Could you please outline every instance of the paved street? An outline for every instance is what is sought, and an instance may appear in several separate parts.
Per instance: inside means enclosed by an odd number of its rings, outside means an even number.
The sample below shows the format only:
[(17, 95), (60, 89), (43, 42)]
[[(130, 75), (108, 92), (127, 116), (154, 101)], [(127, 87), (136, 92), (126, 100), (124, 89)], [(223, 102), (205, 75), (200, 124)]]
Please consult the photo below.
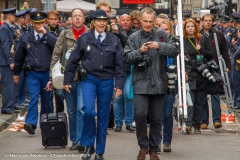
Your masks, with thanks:
[[(219, 129), (217, 134), (211, 125), (208, 130), (202, 131), (201, 135), (192, 134), (190, 135), (184, 135), (177, 131), (177, 126), (175, 123), (173, 133), (172, 152), (168, 153), (162, 152), (164, 153), (159, 154), (161, 160), (167, 159), (170, 160), (240, 160), (240, 136), (235, 133), (222, 133), (223, 129)], [(48, 156), (46, 158), (55, 160), (60, 159), (81, 159), (79, 154), (75, 151), (70, 151), (69, 148), (70, 144), (65, 148), (49, 148), (45, 149), (41, 144), (41, 136), (39, 128), (36, 131), (36, 135), (32, 136), (29, 135), (25, 132), (19, 132), (5, 131), (0, 133), (0, 160), (9, 159), (34, 159), (34, 156)], [(105, 156), (105, 160), (135, 160), (139, 150), (136, 138), (135, 133), (130, 133), (126, 131), (124, 126), (122, 132), (118, 133), (114, 132), (113, 130), (109, 130), (109, 134), (107, 138), (107, 144)], [(56, 156), (67, 156), (63, 153), (74, 155), (68, 155), (68, 158), (64, 157), (62, 158)], [(26, 157), (16, 157), (17, 156), (24, 156)], [(149, 155), (146, 159), (149, 160)], [(40, 157), (39, 159), (44, 159)]]

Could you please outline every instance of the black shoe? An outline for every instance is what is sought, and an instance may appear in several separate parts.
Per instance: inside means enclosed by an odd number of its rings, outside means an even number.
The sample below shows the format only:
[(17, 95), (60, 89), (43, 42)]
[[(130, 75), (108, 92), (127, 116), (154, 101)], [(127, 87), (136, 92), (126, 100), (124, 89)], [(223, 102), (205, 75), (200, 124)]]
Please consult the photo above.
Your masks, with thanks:
[(102, 154), (97, 154), (96, 153), (95, 158), (94, 160), (104, 160), (104, 158)]
[(77, 146), (77, 150), (80, 152), (85, 151), (85, 147), (78, 145)]
[(72, 146), (68, 149), (71, 150), (77, 150), (77, 144), (73, 143), (72, 142)]
[(91, 147), (86, 147), (86, 149), (84, 153), (83, 155), (82, 153), (82, 160), (87, 160), (91, 159), (91, 154), (94, 154), (95, 152), (95, 150), (93, 146)]
[(20, 106), (15, 106), (14, 109), (17, 110), (23, 110), (24, 108), (23, 107), (19, 105)]
[(35, 133), (35, 127), (31, 124), (26, 123), (24, 124), (24, 128), (30, 135), (34, 135)]
[(200, 127), (195, 127), (194, 129), (194, 133), (197, 134), (201, 134)]
[(20, 110), (13, 110), (14, 113), (20, 113)]
[(26, 108), (27, 106), (28, 108), (28, 103), (24, 103), (24, 102), (19, 105)]
[(128, 126), (126, 126), (126, 130), (133, 131), (137, 130), (133, 127), (132, 126), (132, 125)]
[(14, 115), (15, 112), (11, 110), (5, 110), (7, 111), (3, 110), (2, 109), (1, 114), (5, 114)]
[(116, 126), (116, 127), (114, 131), (116, 132), (120, 132), (121, 130), (121, 126)]

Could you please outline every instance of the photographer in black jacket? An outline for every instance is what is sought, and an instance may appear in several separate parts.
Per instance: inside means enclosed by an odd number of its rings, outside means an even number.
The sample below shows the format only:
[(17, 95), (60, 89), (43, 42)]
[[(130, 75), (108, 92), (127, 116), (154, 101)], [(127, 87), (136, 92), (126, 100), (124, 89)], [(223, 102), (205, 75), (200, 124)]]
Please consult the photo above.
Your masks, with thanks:
[[(150, 152), (150, 160), (159, 160), (157, 154), (159, 134), (161, 126), (161, 119), (165, 97), (167, 93), (167, 85), (168, 87), (167, 74), (165, 68), (165, 62), (166, 56), (176, 57), (178, 53), (178, 50), (169, 34), (163, 30), (154, 28), (155, 16), (156, 18), (155, 12), (153, 9), (146, 7), (141, 10), (140, 15), (140, 20), (142, 28), (130, 35), (128, 41), (124, 50), (125, 54), (125, 62), (131, 65), (134, 65), (133, 74), (133, 80), (132, 80), (134, 91), (134, 109), (136, 125), (136, 133), (138, 141), (138, 145), (140, 146), (140, 151), (137, 157), (138, 160), (145, 159), (147, 153)], [(147, 121), (148, 109), (150, 116), (150, 132), (148, 138), (147, 129)], [(163, 42), (159, 39), (164, 39), (164, 42)]]

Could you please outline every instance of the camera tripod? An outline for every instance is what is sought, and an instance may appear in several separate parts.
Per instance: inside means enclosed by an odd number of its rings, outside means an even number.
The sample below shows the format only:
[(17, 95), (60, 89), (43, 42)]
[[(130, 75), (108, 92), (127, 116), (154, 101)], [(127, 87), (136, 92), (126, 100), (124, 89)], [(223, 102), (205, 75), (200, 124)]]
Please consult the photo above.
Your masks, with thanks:
[(214, 39), (217, 52), (219, 64), (221, 74), (224, 84), (223, 86), (226, 98), (226, 102), (228, 107), (228, 112), (231, 113), (233, 112), (233, 99), (231, 90), (229, 81), (228, 74), (226, 70), (227, 69), (226, 64), (220, 53), (219, 48), (217, 36), (216, 31), (212, 34), (214, 35)]

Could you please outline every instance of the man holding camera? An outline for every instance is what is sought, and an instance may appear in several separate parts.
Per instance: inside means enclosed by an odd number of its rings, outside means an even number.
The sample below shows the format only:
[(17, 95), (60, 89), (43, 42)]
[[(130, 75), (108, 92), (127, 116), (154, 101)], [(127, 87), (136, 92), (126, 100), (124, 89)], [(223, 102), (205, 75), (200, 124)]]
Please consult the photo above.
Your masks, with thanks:
[[(124, 58), (126, 63), (134, 66), (133, 76), (134, 98), (134, 107), (136, 126), (136, 133), (138, 141), (138, 145), (140, 146), (140, 151), (137, 157), (138, 160), (145, 160), (148, 151), (150, 155), (150, 160), (159, 160), (159, 157), (157, 155), (159, 133), (161, 126), (161, 119), (164, 101), (167, 93), (167, 88), (168, 84), (167, 80), (167, 76), (165, 68), (165, 62), (166, 56), (174, 57), (178, 55), (178, 50), (176, 46), (173, 42), (171, 38), (167, 33), (162, 30), (158, 30), (154, 28), (154, 24), (156, 15), (154, 10), (150, 8), (146, 7), (141, 10), (140, 15), (140, 20), (142, 28), (138, 31), (130, 35), (128, 41), (124, 50), (125, 54)], [(147, 135), (147, 122), (148, 108), (150, 115), (150, 129), (149, 138)], [(165, 41), (161, 41), (162, 38)]]
[[(228, 48), (226, 40), (223, 34), (212, 27), (214, 19), (213, 15), (209, 14), (205, 14), (202, 18), (202, 25), (203, 29), (200, 33), (207, 37), (211, 40), (211, 46), (213, 58), (210, 60), (216, 60), (214, 61), (218, 63), (218, 57), (217, 53), (216, 46), (214, 39), (213, 33), (216, 32), (220, 53), (225, 61), (227, 69), (226, 72), (230, 72), (229, 71), (231, 68), (231, 64), (230, 59), (228, 53)], [(221, 120), (221, 116), (220, 99), (219, 94), (212, 94), (211, 97), (212, 109), (212, 113), (213, 123), (215, 128), (220, 128), (222, 127)], [(203, 109), (203, 115), (201, 127), (202, 129), (206, 129), (208, 127), (209, 121), (209, 112), (207, 98), (206, 99)]]

